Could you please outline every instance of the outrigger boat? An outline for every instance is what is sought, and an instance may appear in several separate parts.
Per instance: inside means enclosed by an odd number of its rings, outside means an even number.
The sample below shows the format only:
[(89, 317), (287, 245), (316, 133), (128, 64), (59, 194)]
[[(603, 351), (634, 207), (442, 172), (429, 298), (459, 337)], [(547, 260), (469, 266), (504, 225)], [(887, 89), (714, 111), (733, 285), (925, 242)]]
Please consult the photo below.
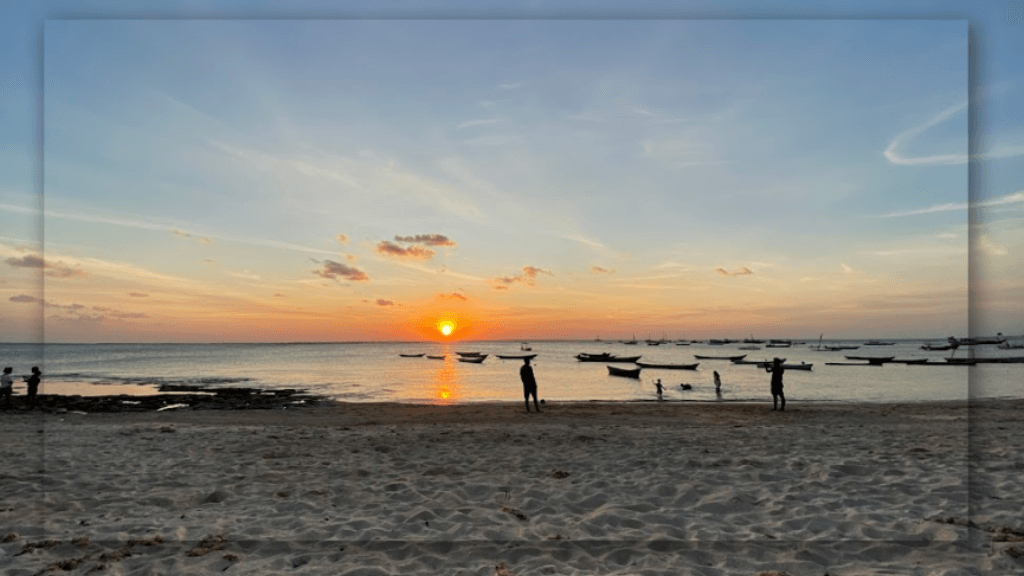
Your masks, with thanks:
[(746, 355), (730, 356), (712, 356), (694, 355), (695, 359), (710, 360), (729, 360), (734, 362), (742, 359), (746, 357)]
[(630, 369), (626, 369), (620, 368), (613, 366), (607, 366), (610, 375), (633, 378), (639, 379), (641, 368)]
[(534, 354), (512, 355), (502, 355), (498, 354), (495, 356), (501, 359), (531, 359), (536, 357), (537, 355), (535, 352)]
[(872, 364), (876, 364), (881, 365), (885, 363), (892, 362), (895, 358), (894, 356), (884, 357), (858, 356), (845, 356), (846, 359), (851, 360), (866, 361)]
[(575, 356), (581, 362), (607, 362), (630, 363), (634, 363), (643, 356), (620, 357), (611, 355), (610, 353), (593, 354), (581, 353)]
[(638, 361), (634, 363), (641, 368), (662, 369), (696, 370), (699, 364), (700, 363), (686, 364), (662, 364), (644, 363)]

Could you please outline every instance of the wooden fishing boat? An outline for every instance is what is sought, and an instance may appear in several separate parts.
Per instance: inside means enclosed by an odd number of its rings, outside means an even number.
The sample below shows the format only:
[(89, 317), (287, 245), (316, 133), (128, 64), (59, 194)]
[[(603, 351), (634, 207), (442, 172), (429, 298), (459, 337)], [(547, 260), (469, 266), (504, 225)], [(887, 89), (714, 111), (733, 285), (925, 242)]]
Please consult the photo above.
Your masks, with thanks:
[(761, 348), (757, 346), (749, 345), (747, 346), (741, 346), (736, 349), (740, 350), (760, 350)]
[(639, 379), (640, 376), (641, 368), (630, 369), (626, 369), (620, 368), (613, 366), (607, 366), (610, 375), (633, 378)]
[(788, 343), (778, 343), (772, 342), (774, 343), (769, 343), (764, 346), (767, 348), (788, 348), (792, 346), (792, 344), (787, 342)]
[(954, 347), (951, 345), (939, 345), (928, 343), (926, 343), (919, 348), (923, 350), (936, 351), (943, 351), (950, 350)]
[[(732, 360), (732, 364), (743, 365), (759, 365), (770, 364), (774, 361), (772, 360), (767, 360), (751, 361), (740, 359), (736, 360)], [(782, 358), (779, 360), (783, 363), (785, 363), (787, 359), (786, 358)]]
[(712, 356), (694, 355), (695, 359), (720, 360), (727, 360), (734, 361), (741, 360), (746, 357), (746, 355), (730, 356)]
[(662, 369), (696, 370), (699, 364), (700, 363), (686, 364), (664, 364), (644, 363), (638, 361), (634, 363), (641, 368)]
[(503, 355), (497, 354), (496, 356), (500, 359), (531, 359), (536, 357), (537, 355), (535, 352), (534, 354), (512, 355)]
[(1010, 342), (1005, 342), (998, 345), (997, 348), (1006, 350), (1013, 349), (1024, 349), (1024, 343), (1020, 344), (1008, 343)]
[(862, 345), (869, 346), (890, 346), (895, 344), (895, 342), (885, 342), (877, 340), (869, 340)]
[(867, 361), (872, 364), (879, 364), (879, 365), (890, 362), (895, 358), (894, 356), (884, 357), (862, 356), (849, 356), (849, 355), (844, 357), (849, 360)]
[(458, 358), (459, 362), (474, 363), (482, 363), (486, 359), (487, 355), (482, 355), (478, 356), (466, 356)]
[(413, 354), (404, 354), (400, 353), (399, 356), (401, 357), (414, 358), (419, 357), (423, 357), (425, 353)]
[(927, 362), (927, 358), (922, 359), (894, 359), (891, 363), (914, 364), (923, 364)]
[(456, 352), (456, 354), (462, 357), (474, 357), (481, 356), (481, 352)]
[(960, 346), (983, 345), (990, 344), (996, 345), (1004, 343), (1006, 339), (1001, 332), (995, 337), (972, 337), (962, 338), (948, 337), (947, 341), (955, 347)]
[(825, 346), (825, 349), (831, 351), (854, 350), (859, 349), (859, 345), (857, 346), (846, 346), (840, 345), (838, 346)]
[(880, 363), (857, 362), (827, 362), (824, 364), (831, 366), (874, 366), (879, 367), (884, 365)]
[(428, 359), (443, 360), (447, 357), (443, 355), (439, 356), (434, 356), (428, 355), (427, 357)]
[(629, 363), (633, 363), (640, 359), (642, 356), (621, 357), (612, 355), (608, 353), (594, 354), (581, 353), (575, 357), (581, 362), (606, 362)]

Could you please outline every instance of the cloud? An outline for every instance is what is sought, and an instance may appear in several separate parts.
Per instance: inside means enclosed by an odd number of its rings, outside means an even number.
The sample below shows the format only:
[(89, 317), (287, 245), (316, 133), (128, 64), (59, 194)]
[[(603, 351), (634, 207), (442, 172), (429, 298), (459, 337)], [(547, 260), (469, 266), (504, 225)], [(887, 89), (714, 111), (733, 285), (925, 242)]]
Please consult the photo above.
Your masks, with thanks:
[(840, 263), (841, 269), (843, 273), (848, 274), (856, 272), (853, 268), (844, 263)]
[(377, 244), (376, 251), (380, 254), (405, 258), (420, 259), (429, 259), (433, 257), (434, 251), (418, 246), (413, 246), (406, 248), (389, 241), (383, 241)]
[(935, 205), (926, 208), (882, 214), (877, 216), (882, 218), (899, 217), (931, 213), (961, 210), (1018, 203), (1024, 203), (1024, 190), (1020, 190), (1006, 195), (978, 202), (972, 204), (966, 203), (948, 203)]
[(501, 285), (497, 285), (493, 287), (496, 290), (508, 290), (508, 287), (506, 286)]
[(526, 266), (522, 269), (525, 277), (532, 280), (536, 278), (538, 274), (545, 274), (554, 276), (552, 272), (531, 266)]
[(734, 272), (730, 272), (722, 268), (717, 268), (715, 271), (721, 275), (730, 276), (749, 275), (754, 273), (748, 268), (746, 267), (742, 267)]
[(20, 258), (12, 257), (4, 260), (5, 263), (13, 267), (38, 268), (42, 268), (45, 266), (45, 262), (42, 257), (35, 255), (27, 255)]
[(592, 266), (589, 270), (593, 273), (605, 273), (609, 274), (614, 273), (614, 270), (606, 269), (602, 267), (596, 266)]
[(566, 239), (581, 243), (595, 248), (602, 249), (608, 249), (603, 244), (595, 240), (576, 234), (560, 234), (560, 236)]
[(288, 297), (284, 294), (280, 293), (275, 293), (273, 296), (276, 298), (283, 298)]
[(44, 300), (28, 295), (23, 294), (15, 296), (9, 298), (9, 301), (17, 303), (42, 303)]
[(33, 268), (45, 269), (46, 275), (59, 278), (83, 277), (88, 275), (85, 271), (71, 267), (59, 261), (55, 262), (48, 262), (38, 255), (26, 255), (22, 257), (11, 257), (4, 260), (5, 263), (12, 267)]
[(458, 125), (456, 129), (462, 129), (477, 126), (500, 124), (500, 120), (491, 118), (493, 119), (484, 119), (472, 120), (464, 122)]
[(351, 281), (368, 281), (369, 277), (362, 271), (344, 264), (335, 262), (330, 260), (324, 260), (322, 264), (322, 269), (312, 272), (323, 278), (334, 279), (336, 280), (341, 277)]
[(450, 293), (446, 293), (438, 294), (438, 298), (449, 299), (459, 299), (465, 301), (469, 300), (466, 296), (458, 292), (452, 292)]
[(545, 274), (554, 276), (552, 272), (532, 266), (524, 266), (521, 272), (514, 275), (495, 278), (494, 280), (505, 287), (519, 283), (524, 283), (531, 286), (535, 284), (536, 277), (540, 274)]
[(377, 299), (375, 303), (379, 306), (394, 306), (395, 304), (393, 301), (389, 300), (381, 299)]
[(339, 234), (336, 236), (336, 240), (341, 244), (347, 244), (348, 242), (348, 237), (344, 234)]
[(988, 234), (980, 234), (977, 239), (976, 249), (985, 254), (991, 256), (1005, 256), (1008, 252), (1005, 247), (993, 241)]
[(174, 235), (185, 238), (190, 238), (191, 234), (182, 231), (177, 229), (174, 229), (171, 231)]
[(419, 234), (414, 236), (395, 236), (395, 241), (406, 243), (422, 243), (431, 246), (444, 246), (453, 247), (457, 244), (446, 236), (439, 234)]
[(208, 237), (204, 237), (200, 239), (199, 242), (206, 244), (209, 244), (213, 241)]
[(150, 295), (146, 293), (134, 292), (130, 292), (127, 294), (131, 297), (135, 297), (138, 298), (147, 297)]
[(903, 142), (917, 135), (931, 127), (942, 122), (968, 106), (966, 101), (944, 110), (928, 121), (918, 126), (906, 130), (895, 137), (884, 152), (885, 157), (892, 163), (900, 165), (924, 165), (935, 164), (944, 165), (965, 163), (969, 160), (967, 154), (954, 154), (938, 155), (923, 157), (907, 158), (899, 155), (896, 150)]

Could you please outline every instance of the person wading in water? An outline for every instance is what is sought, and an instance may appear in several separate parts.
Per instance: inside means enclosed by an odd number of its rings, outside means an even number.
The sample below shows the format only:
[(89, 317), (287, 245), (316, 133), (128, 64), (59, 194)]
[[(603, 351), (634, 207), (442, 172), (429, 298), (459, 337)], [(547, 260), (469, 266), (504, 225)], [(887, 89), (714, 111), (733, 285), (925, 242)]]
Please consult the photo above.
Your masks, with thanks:
[(522, 381), (525, 401), (526, 405), (526, 411), (530, 413), (530, 396), (533, 396), (534, 405), (538, 414), (540, 410), (537, 397), (537, 385), (532, 367), (530, 367), (530, 358), (524, 358), (524, 364), (520, 370), (520, 376)]

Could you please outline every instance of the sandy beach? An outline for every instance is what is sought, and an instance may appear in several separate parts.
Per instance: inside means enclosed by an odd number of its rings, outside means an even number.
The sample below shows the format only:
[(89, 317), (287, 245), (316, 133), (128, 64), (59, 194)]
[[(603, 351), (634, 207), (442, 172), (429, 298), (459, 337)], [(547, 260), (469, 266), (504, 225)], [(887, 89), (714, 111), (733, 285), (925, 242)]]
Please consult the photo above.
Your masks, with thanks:
[(804, 576), (871, 574), (932, 575), (1011, 574), (1024, 572), (1024, 400), (898, 405), (790, 404), (785, 412), (772, 412), (769, 404), (652, 402), (547, 404), (543, 414), (526, 414), (520, 403), (443, 406), (387, 404), (330, 404), (283, 410), (198, 410), (113, 414), (1, 414), (0, 572), (7, 574), (478, 574), (646, 574), (754, 575), (765, 572)]

